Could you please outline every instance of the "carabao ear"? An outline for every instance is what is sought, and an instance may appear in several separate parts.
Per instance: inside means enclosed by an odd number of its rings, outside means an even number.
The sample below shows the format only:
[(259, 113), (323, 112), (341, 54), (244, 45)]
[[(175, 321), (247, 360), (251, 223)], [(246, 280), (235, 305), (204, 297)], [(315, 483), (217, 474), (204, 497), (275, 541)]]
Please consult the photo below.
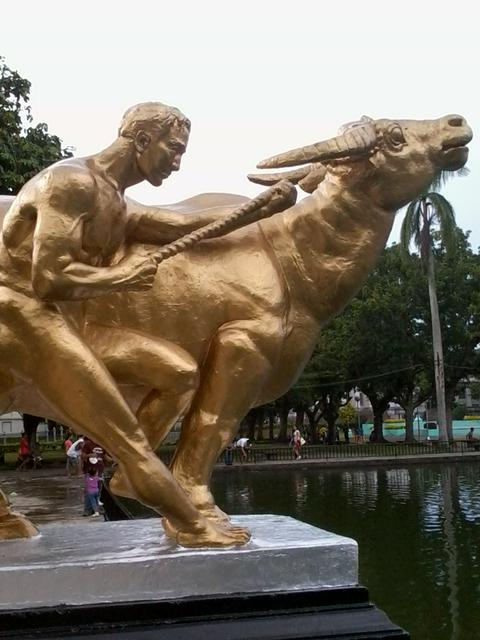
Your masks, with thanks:
[(285, 179), (294, 184), (298, 184), (298, 182), (306, 177), (312, 168), (310, 167), (303, 167), (292, 171), (282, 172), (278, 172), (267, 174), (248, 174), (247, 178), (254, 183), (269, 186), (276, 184), (282, 180)]
[(316, 163), (292, 171), (284, 172), (278, 172), (267, 174), (250, 174), (247, 176), (249, 180), (257, 184), (270, 186), (284, 179), (289, 181), (294, 184), (298, 184), (302, 189), (308, 193), (312, 193), (323, 179), (327, 170), (321, 163)]
[(326, 172), (326, 167), (320, 163), (313, 165), (314, 169), (308, 173), (306, 177), (298, 182), (298, 186), (303, 190), (308, 193), (313, 193), (317, 189), (319, 185), (323, 180), (325, 176)]

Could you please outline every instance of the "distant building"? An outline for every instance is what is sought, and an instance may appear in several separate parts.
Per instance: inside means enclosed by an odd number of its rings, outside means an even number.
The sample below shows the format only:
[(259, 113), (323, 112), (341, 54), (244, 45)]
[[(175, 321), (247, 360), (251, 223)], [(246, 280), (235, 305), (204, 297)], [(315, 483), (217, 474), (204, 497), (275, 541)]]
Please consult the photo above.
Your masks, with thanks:
[[(19, 437), (24, 429), (22, 414), (15, 412), (0, 414), (0, 440), (12, 437)], [(46, 421), (41, 421), (38, 426), (37, 431), (37, 435), (43, 437), (50, 438), (54, 437), (54, 434), (50, 433)]]
[(457, 406), (465, 408), (465, 413), (467, 414), (480, 415), (480, 382), (475, 378), (470, 376), (470, 378), (459, 383), (457, 392), (455, 396), (455, 403)]
[(23, 422), (21, 414), (16, 412), (0, 415), (0, 437), (5, 436), (15, 436), (20, 435), (23, 430)]

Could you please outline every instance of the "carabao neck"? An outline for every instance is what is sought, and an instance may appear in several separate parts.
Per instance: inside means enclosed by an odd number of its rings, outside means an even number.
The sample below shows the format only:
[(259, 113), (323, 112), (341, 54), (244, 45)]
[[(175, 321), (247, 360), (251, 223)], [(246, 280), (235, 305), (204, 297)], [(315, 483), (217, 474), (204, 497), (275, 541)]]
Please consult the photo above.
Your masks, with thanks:
[(364, 281), (385, 245), (393, 223), (394, 212), (387, 211), (372, 203), (371, 196), (360, 188), (348, 188), (334, 177), (321, 183), (320, 187), (309, 197), (302, 200), (289, 210), (262, 222), (262, 228), (280, 263), (288, 286), (292, 305), (299, 306), (321, 324), (327, 321), (344, 307)]

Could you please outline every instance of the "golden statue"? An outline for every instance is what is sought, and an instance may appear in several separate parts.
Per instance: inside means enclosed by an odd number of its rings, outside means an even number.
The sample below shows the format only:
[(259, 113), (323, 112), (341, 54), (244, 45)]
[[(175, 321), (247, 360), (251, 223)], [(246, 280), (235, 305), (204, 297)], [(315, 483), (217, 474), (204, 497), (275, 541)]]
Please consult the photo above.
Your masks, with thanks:
[[(123, 198), (123, 189), (145, 178), (157, 186), (178, 165), (187, 142), (189, 123), (179, 112), (170, 109), (167, 122), (162, 107), (139, 105), (125, 114), (118, 141), (95, 157), (59, 162), (29, 181), (11, 205), (5, 218), (0, 259), (1, 286), (0, 343), (3, 364), (1, 384), (2, 410), (21, 410), (62, 420), (101, 443), (120, 464), (111, 486), (116, 493), (135, 497), (163, 515), (166, 531), (182, 545), (203, 546), (240, 544), (248, 540), (248, 531), (231, 525), (228, 517), (216, 507), (209, 485), (214, 464), (249, 409), (279, 397), (294, 383), (312, 352), (321, 326), (344, 307), (373, 267), (388, 238), (396, 210), (421, 193), (439, 171), (457, 170), (466, 163), (472, 133), (462, 116), (453, 115), (429, 121), (362, 120), (344, 127), (336, 138), (263, 160), (260, 169), (308, 165), (286, 173), (249, 176), (253, 181), (275, 186), (256, 202), (226, 194), (208, 194), (168, 207), (147, 207)], [(184, 417), (181, 436), (170, 473), (153, 454), (177, 419)], [(230, 218), (235, 232), (199, 242), (204, 224), (217, 229)], [(174, 259), (162, 261), (180, 249), (157, 248), (193, 230), (193, 242), (186, 242)], [(293, 194), (287, 178), (313, 194), (282, 212)], [(229, 232), (228, 222), (219, 233)]]

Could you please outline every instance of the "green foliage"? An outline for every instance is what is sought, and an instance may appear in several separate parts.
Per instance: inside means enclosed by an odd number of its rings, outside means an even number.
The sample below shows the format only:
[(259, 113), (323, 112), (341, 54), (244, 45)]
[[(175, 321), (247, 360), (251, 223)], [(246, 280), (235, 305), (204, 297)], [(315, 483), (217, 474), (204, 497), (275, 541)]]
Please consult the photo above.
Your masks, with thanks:
[[(341, 416), (347, 393), (357, 386), (370, 399), (375, 415), (375, 425), (381, 437), (382, 414), (390, 401), (397, 401), (407, 412), (407, 438), (413, 438), (413, 423), (414, 408), (431, 396), (434, 385), (433, 361), (431, 356), (432, 336), (426, 274), (422, 269), (420, 256), (404, 254), (400, 245), (393, 245), (385, 250), (363, 287), (344, 312), (323, 329), (311, 359), (299, 381), (277, 404), (285, 402), (289, 407), (302, 408), (316, 429), (320, 417), (332, 424)], [(441, 316), (445, 358), (445, 381), (449, 406), (453, 406), (453, 395), (459, 380), (480, 374), (480, 256), (471, 249), (467, 235), (456, 227), (452, 232), (453, 252), (447, 252), (434, 230), (433, 241), (439, 303)]]
[(417, 389), (421, 386), (423, 369), (429, 362), (425, 338), (426, 320), (428, 316), (428, 305), (424, 295), (425, 280), (418, 257), (405, 258), (399, 245), (393, 245), (385, 250), (365, 284), (345, 312), (350, 318), (352, 333), (355, 337), (356, 353), (350, 367), (351, 378), (357, 379), (355, 383), (369, 398), (374, 413), (375, 439), (382, 440), (382, 417), (390, 402), (396, 400), (403, 405), (412, 402)]
[[(480, 354), (478, 346), (480, 342), (480, 256), (472, 251), (467, 234), (457, 228), (454, 234), (454, 252), (448, 252), (440, 247), (435, 250), (436, 278), (443, 341), (445, 365), (445, 385), (447, 396), (451, 401), (456, 386), (461, 379), (480, 371)], [(431, 342), (431, 334), (426, 338)]]
[(0, 56), (0, 194), (7, 195), (16, 194), (27, 181), (45, 167), (61, 159), (72, 156), (71, 150), (62, 148), (61, 140), (56, 136), (49, 133), (47, 125), (43, 123), (33, 126), (29, 102), (31, 85), (29, 81), (23, 78), (15, 71), (6, 66), (4, 59)]
[[(425, 264), (428, 258), (429, 252), (435, 245), (434, 239), (438, 238), (446, 249), (452, 251), (454, 247), (454, 241), (456, 225), (455, 220), (455, 214), (452, 206), (448, 200), (440, 194), (435, 192), (430, 192), (408, 204), (401, 229), (401, 244), (406, 253), (413, 242)], [(436, 237), (433, 231), (437, 228), (439, 232)]]
[(464, 419), (465, 411), (465, 407), (457, 405), (453, 408), (452, 415), (452, 419), (455, 420), (462, 420)]
[(352, 428), (357, 424), (357, 413), (351, 403), (347, 403), (347, 404), (339, 408), (339, 414), (337, 422), (340, 426)]

